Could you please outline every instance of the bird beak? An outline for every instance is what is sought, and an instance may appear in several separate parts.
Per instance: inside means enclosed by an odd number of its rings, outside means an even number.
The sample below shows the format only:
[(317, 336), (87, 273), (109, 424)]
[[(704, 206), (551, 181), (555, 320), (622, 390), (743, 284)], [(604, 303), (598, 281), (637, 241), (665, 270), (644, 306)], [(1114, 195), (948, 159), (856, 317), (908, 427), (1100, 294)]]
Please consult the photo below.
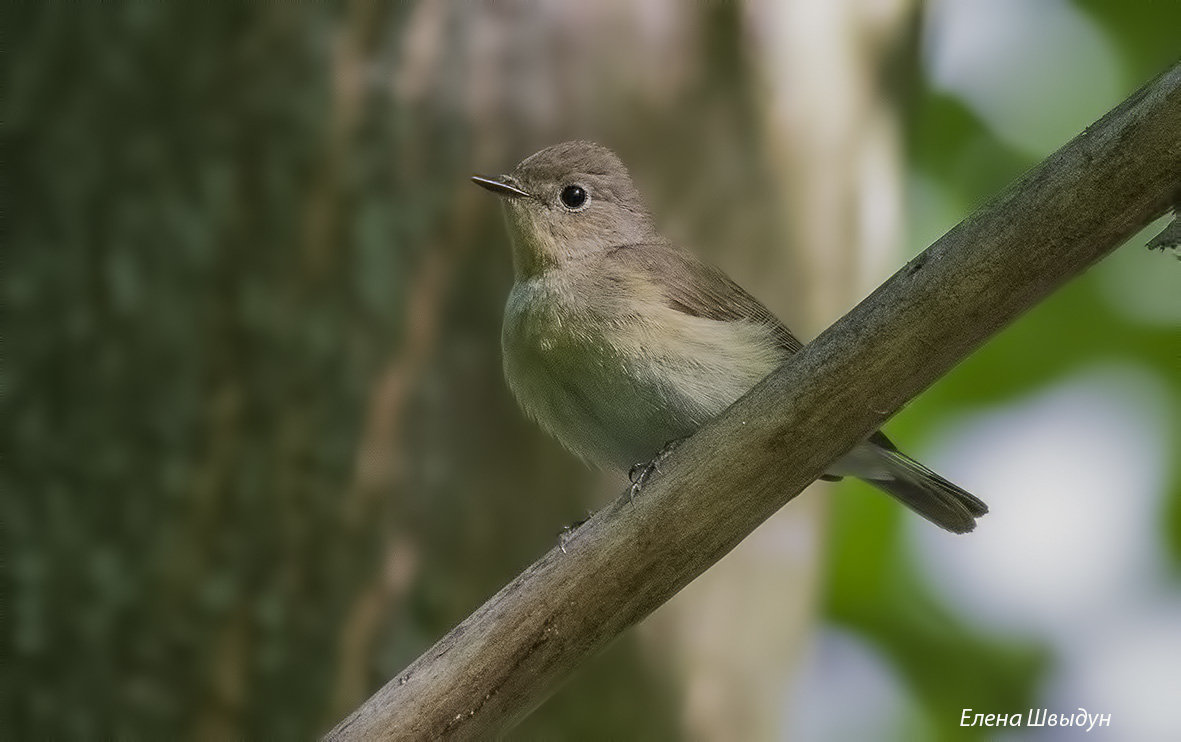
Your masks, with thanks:
[(474, 183), (496, 194), (510, 198), (527, 197), (531, 195), (514, 184), (513, 179), (507, 175), (490, 176), (474, 175), (471, 178)]

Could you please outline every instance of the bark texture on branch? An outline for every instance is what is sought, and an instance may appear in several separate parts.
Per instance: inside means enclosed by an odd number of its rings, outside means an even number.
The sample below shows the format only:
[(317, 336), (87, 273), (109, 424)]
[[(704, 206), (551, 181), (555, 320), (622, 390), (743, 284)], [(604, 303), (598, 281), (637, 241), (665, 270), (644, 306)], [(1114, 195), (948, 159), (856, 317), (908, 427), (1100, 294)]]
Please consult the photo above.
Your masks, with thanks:
[(563, 552), (554, 547), (327, 734), (329, 739), (488, 738), (510, 727), (545, 700), (575, 668), (690, 582), (822, 473), (824, 469), (980, 345), (1060, 285), (1090, 266), (1164, 211), (1181, 183), (1181, 67), (1179, 63), (1121, 104), (919, 255), (758, 387), (677, 449), (634, 503), (623, 496), (580, 527)]

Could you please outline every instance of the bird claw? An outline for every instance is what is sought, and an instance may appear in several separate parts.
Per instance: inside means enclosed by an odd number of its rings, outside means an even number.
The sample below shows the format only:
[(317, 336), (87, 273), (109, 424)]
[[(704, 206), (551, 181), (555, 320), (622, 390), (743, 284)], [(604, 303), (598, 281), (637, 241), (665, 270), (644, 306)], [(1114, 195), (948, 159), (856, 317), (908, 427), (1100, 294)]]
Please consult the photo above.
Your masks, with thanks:
[(628, 489), (629, 502), (632, 502), (653, 474), (661, 471), (660, 464), (686, 439), (682, 438), (670, 441), (663, 446), (651, 460), (645, 463), (636, 463), (629, 469), (628, 478), (631, 483)]
[(588, 521), (592, 514), (589, 510), (586, 517), (572, 524), (564, 526), (558, 534), (558, 544), (560, 549), (563, 554), (567, 553), (566, 545), (570, 542), (578, 528)]
[(638, 463), (632, 466), (628, 474), (630, 485), (627, 490), (629, 502), (632, 502), (636, 496), (653, 473), (660, 470), (655, 458), (653, 460), (643, 464)]

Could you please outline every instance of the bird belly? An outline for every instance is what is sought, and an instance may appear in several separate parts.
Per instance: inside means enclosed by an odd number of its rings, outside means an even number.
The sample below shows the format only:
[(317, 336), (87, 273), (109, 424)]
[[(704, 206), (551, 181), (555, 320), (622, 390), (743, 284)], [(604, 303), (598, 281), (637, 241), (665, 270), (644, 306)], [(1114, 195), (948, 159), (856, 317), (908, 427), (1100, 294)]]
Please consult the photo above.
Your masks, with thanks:
[(623, 470), (652, 458), (667, 442), (691, 435), (700, 425), (720, 413), (778, 365), (785, 353), (775, 349), (769, 333), (759, 326), (735, 322), (725, 323), (685, 315), (662, 307), (609, 322), (587, 315), (538, 310), (536, 305), (514, 306), (510, 299), (502, 338), (506, 379), (523, 409), (578, 456), (599, 465)]
[(570, 450), (584, 459), (601, 466), (626, 470), (631, 465), (651, 458), (665, 442), (691, 434), (699, 424), (668, 396), (652, 374), (635, 374), (635, 369), (612, 354), (611, 348), (582, 335), (557, 342), (516, 343), (506, 340), (504, 347), (505, 374), (511, 389), (525, 412)]

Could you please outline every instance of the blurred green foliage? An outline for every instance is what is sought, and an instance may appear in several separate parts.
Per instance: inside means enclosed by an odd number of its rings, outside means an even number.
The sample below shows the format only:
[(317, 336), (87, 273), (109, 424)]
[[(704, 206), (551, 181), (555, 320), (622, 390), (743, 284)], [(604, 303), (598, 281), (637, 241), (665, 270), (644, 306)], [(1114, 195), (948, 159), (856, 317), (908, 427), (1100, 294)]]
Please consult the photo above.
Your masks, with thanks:
[[(836, 501), (828, 558), (826, 618), (861, 634), (889, 659), (917, 700), (922, 715), (917, 730), (940, 730), (931, 739), (988, 739), (996, 732), (982, 727), (955, 727), (961, 708), (1022, 710), (1037, 706), (1037, 692), (1055, 658), (1049, 648), (1028, 637), (990, 634), (942, 603), (920, 576), (902, 532), (904, 516), (861, 483), (845, 483)], [(986, 344), (909, 405), (888, 427), (893, 437), (915, 447), (942, 421), (1017, 397), (1091, 365), (1118, 359), (1149, 369), (1170, 387), (1174, 400), (1181, 400), (1177, 326), (1140, 322), (1114, 311), (1098, 285), (1113, 260), (1160, 260), (1161, 271), (1175, 269), (1164, 256), (1148, 254), (1143, 245), (1155, 232), (1146, 230), (1120, 250), (1141, 252), (1135, 257), (1114, 256), (1061, 289)], [(930, 88), (921, 81), (909, 100), (907, 146), (911, 171), (931, 184), (947, 207), (934, 215), (918, 193), (910, 222), (919, 229), (909, 248), (913, 254), (1037, 162), (1002, 142), (959, 98)], [(1181, 4), (1082, 0), (1077, 3), (1119, 47), (1124, 96), (1177, 60), (1181, 45), (1173, 29), (1181, 27)], [(1174, 573), (1181, 575), (1181, 461), (1174, 459), (1159, 527), (1170, 551)], [(1053, 115), (1051, 98), (1046, 115)]]

